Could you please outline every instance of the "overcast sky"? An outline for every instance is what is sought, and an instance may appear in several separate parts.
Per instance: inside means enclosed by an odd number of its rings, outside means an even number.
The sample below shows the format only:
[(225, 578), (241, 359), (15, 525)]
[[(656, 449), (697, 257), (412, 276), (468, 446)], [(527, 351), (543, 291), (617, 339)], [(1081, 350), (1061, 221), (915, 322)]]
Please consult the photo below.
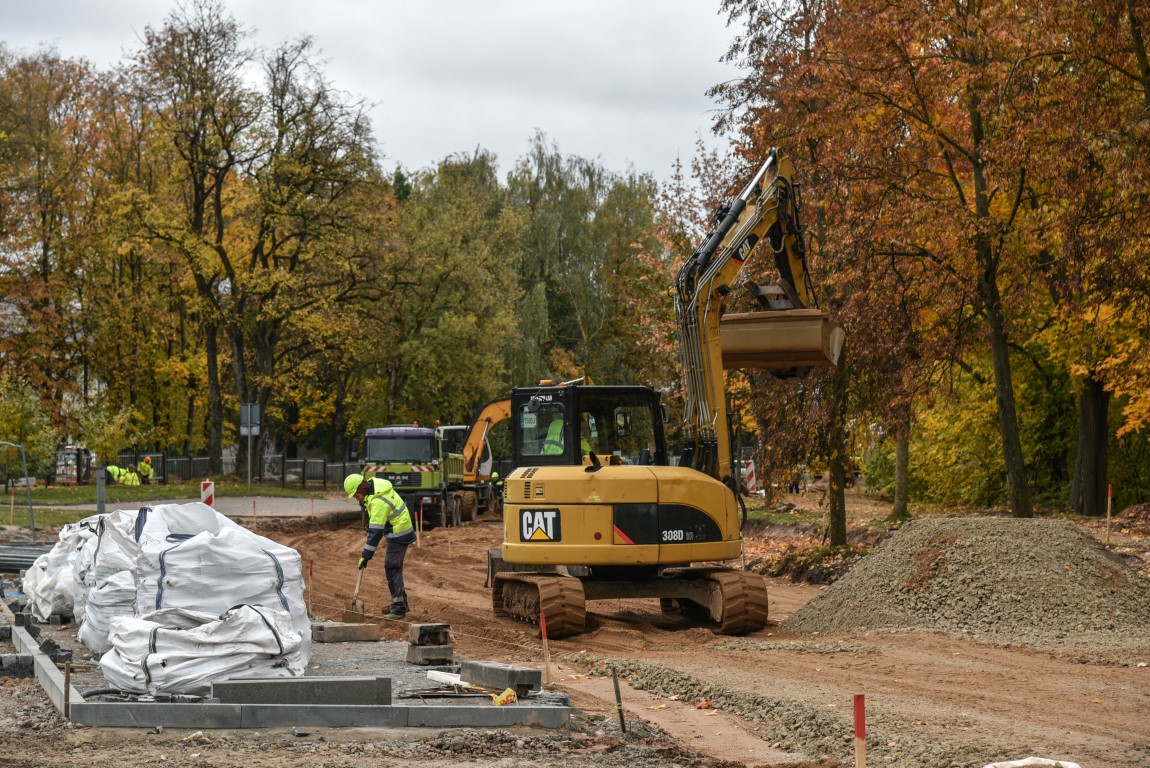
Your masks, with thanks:
[[(399, 163), (409, 171), (434, 165), (449, 154), (482, 148), (494, 151), (505, 174), (526, 151), (536, 129), (542, 130), (563, 154), (597, 158), (609, 169), (621, 173), (630, 167), (663, 180), (677, 157), (688, 163), (698, 138), (717, 147), (710, 129), (715, 105), (704, 93), (709, 87), (734, 76), (735, 69), (719, 62), (734, 34), (717, 10), (718, 0), (433, 0), (226, 0), (226, 7), (240, 23), (256, 32), (256, 43), (268, 47), (305, 34), (313, 36), (324, 57), (326, 74), (336, 86), (372, 103), (371, 116), (387, 169)], [(29, 53), (50, 44), (66, 57), (84, 57), (106, 68), (138, 48), (145, 26), (160, 27), (175, 3), (152, 0), (0, 0), (0, 37), (10, 48)]]

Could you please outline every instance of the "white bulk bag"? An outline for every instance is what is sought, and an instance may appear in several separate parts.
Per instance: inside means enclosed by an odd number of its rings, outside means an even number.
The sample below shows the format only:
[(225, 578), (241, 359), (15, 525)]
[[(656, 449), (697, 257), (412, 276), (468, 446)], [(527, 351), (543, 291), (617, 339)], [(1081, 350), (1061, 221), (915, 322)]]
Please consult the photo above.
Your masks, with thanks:
[(207, 695), (213, 681), (254, 677), (287, 677), (303, 675), (307, 664), (300, 653), (304, 638), (295, 630), (287, 611), (240, 604), (218, 617), (206, 613), (174, 608), (161, 610), (142, 617), (119, 617), (112, 619), (109, 638), (113, 648), (100, 661), (104, 677), (111, 686), (128, 693)]

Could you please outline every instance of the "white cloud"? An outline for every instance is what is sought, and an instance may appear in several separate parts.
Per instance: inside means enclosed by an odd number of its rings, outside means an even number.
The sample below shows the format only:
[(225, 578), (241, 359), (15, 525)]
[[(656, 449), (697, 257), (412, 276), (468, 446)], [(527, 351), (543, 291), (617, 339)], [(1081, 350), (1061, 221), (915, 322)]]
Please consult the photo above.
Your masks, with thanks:
[[(717, 4), (694, 0), (439, 0), (433, 4), (386, 0), (232, 0), (225, 5), (240, 23), (256, 31), (259, 44), (269, 47), (304, 34), (311, 35), (322, 52), (327, 75), (336, 86), (373, 104), (371, 115), (387, 167), (397, 162), (410, 170), (429, 166), (451, 153), (487, 149), (496, 153), (504, 172), (527, 150), (530, 137), (539, 128), (566, 153), (599, 159), (611, 170), (635, 169), (665, 178), (677, 155), (688, 161), (699, 135), (714, 145), (710, 132), (714, 103), (704, 94), (708, 88), (733, 76), (735, 70), (719, 61), (734, 35), (717, 12)], [(137, 48), (145, 26), (160, 26), (174, 4), (163, 8), (144, 0), (50, 0), (18, 4), (10, 0), (0, 15), (0, 39), (13, 48), (30, 51), (45, 43), (56, 46), (62, 55), (86, 58), (107, 67)]]

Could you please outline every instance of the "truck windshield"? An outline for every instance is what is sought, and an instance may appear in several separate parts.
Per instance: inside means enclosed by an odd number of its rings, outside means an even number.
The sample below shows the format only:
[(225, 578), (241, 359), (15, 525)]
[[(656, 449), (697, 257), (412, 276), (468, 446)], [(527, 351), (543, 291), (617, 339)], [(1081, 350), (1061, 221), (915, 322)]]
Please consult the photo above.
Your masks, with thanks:
[(423, 435), (408, 437), (366, 437), (363, 458), (364, 463), (389, 463), (393, 462), (414, 463), (428, 463), (437, 458), (435, 451), (434, 441)]

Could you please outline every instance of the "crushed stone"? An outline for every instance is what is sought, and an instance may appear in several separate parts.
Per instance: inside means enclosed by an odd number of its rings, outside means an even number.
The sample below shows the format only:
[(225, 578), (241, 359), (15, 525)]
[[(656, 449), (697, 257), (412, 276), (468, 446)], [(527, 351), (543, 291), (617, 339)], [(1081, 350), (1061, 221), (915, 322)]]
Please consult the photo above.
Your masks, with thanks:
[(1150, 645), (1150, 583), (1097, 541), (1064, 521), (981, 517), (977, 518), (932, 518), (909, 522), (782, 624), (783, 629), (802, 634), (884, 629), (937, 631), (1005, 645), (1077, 647), (1098, 651)]

